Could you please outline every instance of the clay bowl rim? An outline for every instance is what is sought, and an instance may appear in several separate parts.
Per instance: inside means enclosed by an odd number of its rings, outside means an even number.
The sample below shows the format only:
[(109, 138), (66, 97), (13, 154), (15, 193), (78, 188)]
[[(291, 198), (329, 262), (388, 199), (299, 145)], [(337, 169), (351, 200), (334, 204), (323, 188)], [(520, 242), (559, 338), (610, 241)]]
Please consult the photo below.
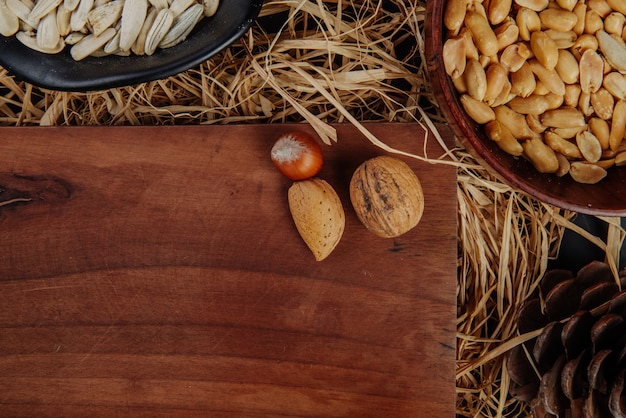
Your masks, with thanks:
[[(609, 169), (606, 178), (596, 185), (589, 185), (577, 183), (568, 175), (561, 177), (551, 174), (540, 174), (525, 158), (516, 158), (499, 149), (495, 143), (487, 138), (479, 125), (467, 117), (459, 101), (457, 92), (444, 69), (442, 52), (445, 29), (443, 22), (444, 1), (440, 0), (427, 1), (424, 32), (425, 52), (427, 68), (434, 96), (450, 127), (461, 143), (476, 160), (494, 175), (513, 188), (521, 191), (541, 201), (563, 209), (595, 216), (626, 216), (626, 171), (614, 168)], [(624, 188), (624, 196), (620, 197), (615, 192)], [(600, 191), (613, 189), (610, 193)]]

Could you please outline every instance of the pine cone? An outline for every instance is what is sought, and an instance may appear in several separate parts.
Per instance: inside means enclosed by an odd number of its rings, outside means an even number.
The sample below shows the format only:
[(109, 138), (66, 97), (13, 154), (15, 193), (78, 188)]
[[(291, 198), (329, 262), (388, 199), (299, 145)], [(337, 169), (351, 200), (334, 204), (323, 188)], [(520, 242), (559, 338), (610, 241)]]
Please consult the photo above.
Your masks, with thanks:
[(626, 417), (626, 394), (624, 388), (626, 365), (626, 292), (626, 279), (626, 271), (620, 272), (620, 285), (616, 282), (608, 265), (597, 260), (581, 268), (575, 276), (568, 270), (549, 270), (542, 279), (537, 296), (525, 302), (516, 316), (520, 334), (543, 328), (539, 336), (510, 350), (507, 360), (507, 370), (511, 378), (510, 394), (517, 399), (530, 402), (535, 418), (556, 416), (587, 417)]

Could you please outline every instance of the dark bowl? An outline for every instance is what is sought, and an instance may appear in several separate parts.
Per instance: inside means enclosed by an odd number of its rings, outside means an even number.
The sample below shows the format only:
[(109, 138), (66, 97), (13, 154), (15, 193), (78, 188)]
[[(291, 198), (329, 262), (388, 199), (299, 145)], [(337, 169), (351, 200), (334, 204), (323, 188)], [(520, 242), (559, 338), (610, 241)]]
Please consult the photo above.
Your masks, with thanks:
[(520, 190), (537, 199), (561, 208), (591, 215), (614, 216), (626, 216), (626, 170), (614, 167), (607, 170), (608, 174), (601, 182), (594, 185), (581, 184), (576, 182), (568, 175), (561, 177), (551, 174), (541, 174), (524, 158), (516, 158), (504, 152), (492, 141), (487, 138), (482, 128), (467, 116), (459, 101), (459, 97), (449, 77), (444, 70), (442, 51), (446, 30), (442, 20), (446, 0), (428, 0), (427, 5), (425, 28), (425, 49), (428, 71), (433, 91), (442, 113), (447, 120), (451, 128), (462, 144), (481, 164), (506, 183), (516, 189)]
[(114, 88), (169, 77), (196, 66), (227, 47), (242, 36), (253, 23), (257, 17), (263, 4), (263, 0), (222, 0), (215, 15), (201, 20), (193, 31), (185, 41), (172, 48), (157, 50), (152, 56), (140, 56), (134, 55), (123, 57), (115, 55), (97, 58), (89, 57), (80, 61), (73, 60), (67, 47), (62, 53), (50, 55), (37, 52), (25, 46), (14, 37), (7, 38), (0, 35), (0, 65), (17, 78), (43, 88), (66, 91), (83, 91)]

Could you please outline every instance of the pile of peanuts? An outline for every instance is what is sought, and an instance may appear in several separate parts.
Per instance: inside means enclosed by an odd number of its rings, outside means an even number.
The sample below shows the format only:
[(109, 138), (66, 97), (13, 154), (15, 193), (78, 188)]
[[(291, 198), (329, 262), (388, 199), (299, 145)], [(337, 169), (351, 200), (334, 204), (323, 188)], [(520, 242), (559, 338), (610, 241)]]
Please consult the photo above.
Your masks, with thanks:
[(486, 135), (508, 154), (527, 158), (539, 172), (563, 176), (569, 174), (576, 182), (594, 184), (606, 177), (608, 168), (626, 164), (626, 0), (449, 0), (444, 11), (444, 25), (447, 30), (443, 50), (444, 67), (460, 96), (460, 101), (467, 114), (484, 128)]

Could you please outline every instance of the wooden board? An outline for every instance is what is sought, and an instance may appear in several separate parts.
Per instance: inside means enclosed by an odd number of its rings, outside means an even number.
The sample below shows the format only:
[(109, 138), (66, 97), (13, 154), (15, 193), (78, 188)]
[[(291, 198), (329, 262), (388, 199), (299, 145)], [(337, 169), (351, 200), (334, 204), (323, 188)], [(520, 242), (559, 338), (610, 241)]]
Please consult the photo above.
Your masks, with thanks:
[[(455, 398), (456, 176), (454, 167), (408, 160), (422, 181), (426, 203), (423, 219), (415, 229), (398, 239), (378, 239), (359, 223), (348, 200), (348, 184), (353, 169), (367, 158), (381, 153), (350, 125), (338, 125), (339, 144), (325, 148), (326, 163), (320, 175), (336, 188), (345, 206), (347, 224), (343, 239), (328, 259), (317, 263), (299, 237), (289, 215), (285, 192), (291, 183), (275, 171), (267, 154), (278, 133), (306, 127), (287, 125), (239, 126), (0, 128), (0, 416), (202, 416), (453, 417)], [(415, 124), (372, 124), (369, 129), (390, 143), (422, 153), (425, 133)], [(431, 135), (427, 147), (432, 158), (442, 154)]]

